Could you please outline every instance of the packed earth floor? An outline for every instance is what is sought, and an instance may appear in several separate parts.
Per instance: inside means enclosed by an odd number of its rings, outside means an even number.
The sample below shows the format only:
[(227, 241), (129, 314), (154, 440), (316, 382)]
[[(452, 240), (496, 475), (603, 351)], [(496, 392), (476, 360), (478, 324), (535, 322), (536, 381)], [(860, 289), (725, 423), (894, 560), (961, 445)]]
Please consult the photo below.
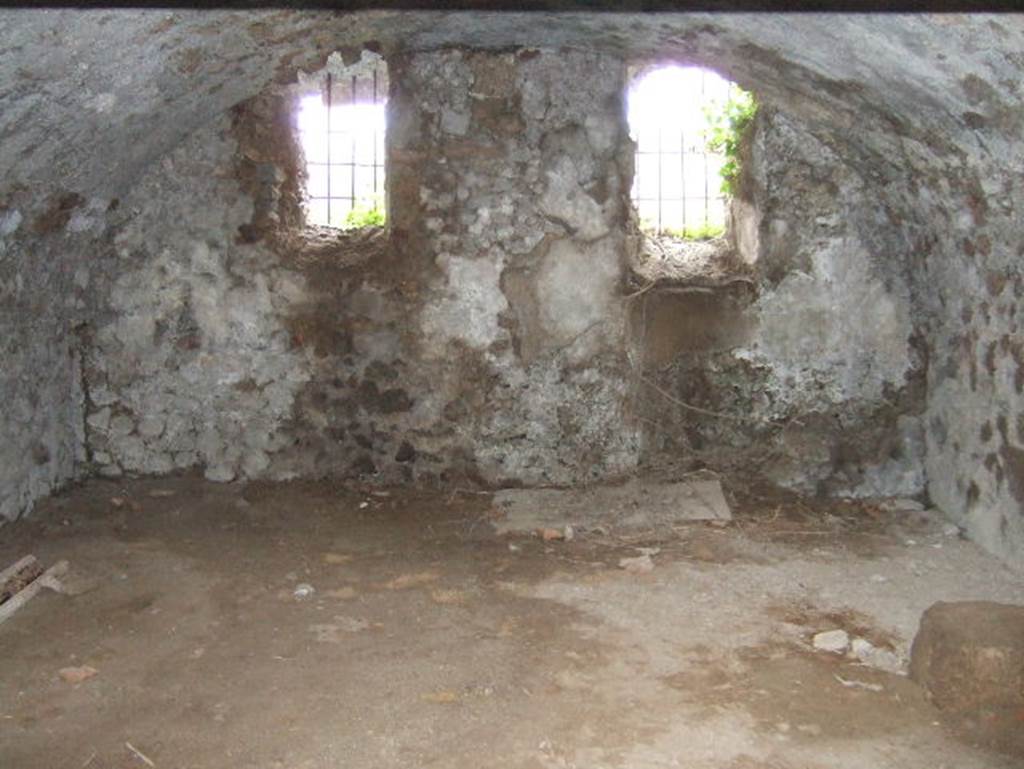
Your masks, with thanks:
[[(4, 527), (0, 550), (3, 566), (31, 552), (46, 564), (67, 559), (66, 595), (45, 590), (0, 627), (0, 765), (6, 769), (303, 769), (401, 767), (556, 769), (815, 769), (1011, 769), (1020, 759), (962, 739), (902, 671), (921, 613), (934, 602), (973, 599), (1020, 602), (1024, 576), (998, 564), (933, 512), (888, 512), (876, 506), (802, 499), (724, 483), (736, 515), (731, 523), (699, 523), (624, 533), (610, 526), (572, 532), (570, 540), (494, 533), (491, 496), (471, 490), (383, 489), (326, 483), (217, 485), (187, 476), (124, 482), (94, 480), (44, 502), (31, 518)], [(890, 669), (813, 647), (813, 635), (838, 628), (870, 643)]]

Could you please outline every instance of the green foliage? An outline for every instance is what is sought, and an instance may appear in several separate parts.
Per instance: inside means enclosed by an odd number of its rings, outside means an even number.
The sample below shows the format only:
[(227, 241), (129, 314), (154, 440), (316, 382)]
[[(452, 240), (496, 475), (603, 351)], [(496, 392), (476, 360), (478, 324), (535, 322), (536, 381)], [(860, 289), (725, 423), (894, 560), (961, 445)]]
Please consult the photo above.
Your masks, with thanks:
[(721, 190), (723, 195), (733, 196), (740, 174), (740, 148), (745, 135), (755, 118), (758, 106), (753, 94), (734, 87), (726, 103), (704, 110), (708, 124), (707, 133), (707, 146), (709, 151), (724, 155), (725, 161), (721, 170), (722, 183)]
[(684, 228), (676, 228), (666, 227), (659, 231), (656, 225), (648, 219), (643, 219), (640, 224), (640, 230), (649, 233), (656, 233), (673, 238), (683, 240), (709, 240), (724, 235), (725, 229), (724, 224), (704, 223), (697, 225), (689, 225)]
[(384, 226), (386, 217), (383, 207), (378, 199), (373, 199), (369, 201), (361, 201), (347, 213), (342, 229), (346, 230)]
[(663, 229), (663, 234), (667, 235), (674, 238), (686, 240), (709, 240), (723, 235), (725, 231), (724, 225), (709, 223), (704, 223), (693, 226), (688, 225), (684, 229), (670, 228)]

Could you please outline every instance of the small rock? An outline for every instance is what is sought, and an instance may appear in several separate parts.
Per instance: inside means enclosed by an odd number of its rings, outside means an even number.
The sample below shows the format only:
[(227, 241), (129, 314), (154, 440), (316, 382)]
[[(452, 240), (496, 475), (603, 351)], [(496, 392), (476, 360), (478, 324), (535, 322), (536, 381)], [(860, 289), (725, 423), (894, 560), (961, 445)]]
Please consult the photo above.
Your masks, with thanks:
[(864, 638), (856, 638), (851, 642), (850, 654), (863, 664), (876, 669), (896, 674), (903, 674), (903, 662), (899, 656), (891, 651), (876, 647)]
[(303, 600), (310, 597), (315, 593), (315, 589), (311, 584), (305, 583), (300, 583), (295, 588), (292, 595), (299, 600)]
[(618, 563), (619, 567), (633, 574), (639, 574), (650, 573), (654, 568), (654, 563), (650, 555), (646, 553), (636, 557), (631, 557), (621, 558)]
[(827, 631), (817, 633), (812, 640), (813, 647), (820, 651), (825, 651), (833, 653), (845, 653), (850, 644), (850, 639), (846, 631), (839, 629), (835, 630)]
[(543, 541), (559, 541), (565, 539), (565, 534), (563, 530), (551, 528), (544, 528), (538, 531)]
[(58, 671), (59, 676), (66, 682), (75, 685), (79, 684), (97, 675), (98, 671), (92, 667), (87, 665), (78, 667), (66, 667)]

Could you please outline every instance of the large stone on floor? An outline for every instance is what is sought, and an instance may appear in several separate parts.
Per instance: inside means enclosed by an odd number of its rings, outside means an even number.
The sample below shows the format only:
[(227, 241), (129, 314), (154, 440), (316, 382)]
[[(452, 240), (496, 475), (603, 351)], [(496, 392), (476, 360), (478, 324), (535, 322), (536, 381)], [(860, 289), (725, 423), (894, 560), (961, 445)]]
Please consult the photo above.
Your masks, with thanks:
[(695, 521), (730, 521), (732, 514), (719, 480), (693, 480), (670, 483), (632, 479), (620, 485), (596, 485), (579, 488), (504, 489), (494, 495), (494, 506), (505, 515), (493, 524), (499, 534), (528, 532), (540, 530), (562, 530), (568, 526), (581, 530), (601, 526), (612, 529), (650, 529), (667, 530), (674, 524)]
[[(1012, 717), (1024, 712), (1024, 607), (983, 601), (954, 602), (937, 602), (924, 613), (911, 650), (910, 673), (912, 679), (926, 688), (937, 707), (950, 713), (964, 715), (974, 712), (1001, 712)], [(1024, 731), (1024, 722), (1018, 727)]]

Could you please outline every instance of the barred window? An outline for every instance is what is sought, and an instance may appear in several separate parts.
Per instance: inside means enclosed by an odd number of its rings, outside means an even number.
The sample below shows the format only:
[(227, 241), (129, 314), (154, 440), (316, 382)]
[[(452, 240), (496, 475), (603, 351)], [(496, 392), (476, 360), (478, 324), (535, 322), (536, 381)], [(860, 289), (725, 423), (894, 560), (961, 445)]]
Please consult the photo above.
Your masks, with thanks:
[(631, 135), (636, 147), (634, 181), (631, 195), (644, 231), (687, 239), (714, 237), (725, 233), (727, 199), (723, 193), (721, 172), (725, 161), (724, 155), (708, 150), (709, 119), (712, 113), (722, 110), (736, 86), (714, 72), (695, 67), (668, 66), (642, 71), (634, 80), (628, 94), (628, 117)]
[(386, 64), (381, 57), (365, 51), (360, 61), (347, 67), (340, 63), (340, 57), (332, 57), (326, 69), (315, 80), (316, 91), (301, 99), (298, 117), (298, 132), (305, 159), (306, 181), (306, 219), (308, 224), (345, 229), (381, 225), (385, 222), (385, 144), (388, 79)]

